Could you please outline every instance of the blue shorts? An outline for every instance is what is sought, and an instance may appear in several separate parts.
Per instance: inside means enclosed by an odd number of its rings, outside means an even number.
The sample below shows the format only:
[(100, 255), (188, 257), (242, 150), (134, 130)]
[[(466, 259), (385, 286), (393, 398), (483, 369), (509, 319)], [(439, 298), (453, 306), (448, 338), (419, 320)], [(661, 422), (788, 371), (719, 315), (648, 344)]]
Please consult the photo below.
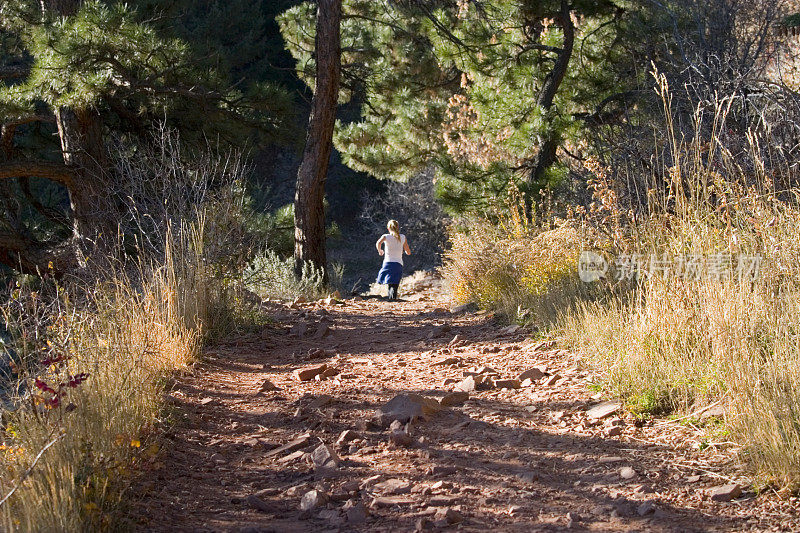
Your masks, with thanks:
[(384, 262), (378, 274), (376, 282), (380, 284), (399, 284), (402, 276), (403, 265), (398, 262)]

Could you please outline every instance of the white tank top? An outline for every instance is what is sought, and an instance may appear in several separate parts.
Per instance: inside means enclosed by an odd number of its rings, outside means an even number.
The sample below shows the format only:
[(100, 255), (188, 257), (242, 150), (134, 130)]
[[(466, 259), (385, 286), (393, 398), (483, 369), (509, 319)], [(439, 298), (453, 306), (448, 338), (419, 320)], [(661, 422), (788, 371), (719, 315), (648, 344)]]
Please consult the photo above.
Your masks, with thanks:
[(389, 262), (397, 262), (403, 265), (403, 246), (406, 240), (405, 234), (400, 234), (400, 238), (399, 240), (390, 234), (384, 234), (384, 249), (385, 253), (384, 258), (384, 263)]

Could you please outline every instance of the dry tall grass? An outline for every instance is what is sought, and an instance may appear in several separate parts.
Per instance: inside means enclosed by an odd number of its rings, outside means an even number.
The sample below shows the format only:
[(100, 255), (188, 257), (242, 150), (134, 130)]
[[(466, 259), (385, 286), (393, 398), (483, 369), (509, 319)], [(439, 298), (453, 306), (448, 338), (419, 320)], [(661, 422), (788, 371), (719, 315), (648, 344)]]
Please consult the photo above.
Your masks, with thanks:
[[(673, 133), (671, 153), (651, 191), (648, 217), (638, 219), (620, 209), (613, 191), (604, 182), (603, 170), (595, 164), (594, 201), (590, 209), (554, 233), (528, 230), (518, 235), (498, 224), (482, 223), (468, 232), (456, 233), (444, 270), (459, 297), (510, 311), (519, 306), (542, 314), (559, 313), (557, 327), (566, 343), (579, 350), (604, 378), (605, 389), (626, 399), (631, 408), (641, 413), (691, 412), (716, 402), (724, 406), (728, 438), (738, 444), (760, 482), (786, 490), (800, 489), (800, 238), (800, 191), (774, 191), (768, 150), (760, 147), (752, 134), (747, 165), (732, 153), (722, 136), (729, 102), (721, 102), (707, 128), (701, 128), (702, 114), (696, 115), (697, 135), (685, 139)], [(574, 283), (578, 251), (584, 245), (619, 263), (594, 289), (606, 295), (577, 305), (540, 306), (537, 297), (556, 287), (556, 296), (585, 296), (581, 291), (560, 291), (566, 279)], [(642, 270), (630, 283), (615, 279), (636, 263)], [(525, 283), (527, 270), (541, 273), (542, 285)], [(670, 112), (666, 84), (661, 85), (666, 111)], [(549, 233), (562, 238), (543, 240)]]
[(179, 297), (166, 272), (158, 272), (139, 290), (121, 276), (82, 293), (61, 293), (45, 311), (22, 317), (17, 312), (41, 308), (42, 295), (19, 287), (6, 308), (6, 321), (16, 327), (15, 336), (28, 342), (18, 343), (20, 360), (28, 368), (20, 369), (22, 402), (15, 410), (5, 412), (0, 497), (12, 494), (0, 507), (0, 522), (4, 531), (60, 531), (101, 530), (120, 525), (116, 513), (133, 462), (154, 451), (146, 438), (162, 415), (164, 381), (170, 372), (185, 367), (199, 350), (199, 332), (186, 327), (176, 303)]

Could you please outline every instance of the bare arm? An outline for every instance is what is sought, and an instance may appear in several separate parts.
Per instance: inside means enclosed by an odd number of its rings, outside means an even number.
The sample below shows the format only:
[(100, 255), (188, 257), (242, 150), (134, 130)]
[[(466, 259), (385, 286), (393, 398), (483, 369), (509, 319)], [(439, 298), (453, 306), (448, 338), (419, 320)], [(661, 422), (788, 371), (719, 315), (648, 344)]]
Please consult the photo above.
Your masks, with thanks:
[(411, 255), (411, 251), (409, 246), (408, 243), (407, 238), (404, 242), (403, 247), (406, 254), (407, 255)]
[(384, 251), (381, 246), (385, 240), (385, 236), (381, 236), (376, 243), (376, 247), (380, 256), (384, 256)]

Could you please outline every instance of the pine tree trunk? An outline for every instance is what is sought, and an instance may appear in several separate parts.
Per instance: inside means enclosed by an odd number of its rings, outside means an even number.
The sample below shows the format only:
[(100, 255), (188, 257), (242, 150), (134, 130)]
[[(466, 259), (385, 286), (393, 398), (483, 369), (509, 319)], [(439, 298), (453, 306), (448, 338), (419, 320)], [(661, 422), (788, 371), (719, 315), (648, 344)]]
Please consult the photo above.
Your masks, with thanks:
[[(563, 41), (561, 49), (551, 71), (547, 75), (541, 91), (537, 100), (537, 105), (545, 111), (549, 111), (553, 106), (554, 99), (567, 71), (574, 47), (575, 29), (571, 16), (571, 8), (567, 0), (562, 0), (559, 13), (558, 22), (563, 31)], [(539, 183), (546, 172), (556, 161), (556, 152), (561, 140), (558, 133), (549, 129), (540, 140), (541, 144), (532, 165), (532, 171), (529, 178), (531, 183)]]
[(311, 112), (303, 156), (298, 172), (294, 205), (295, 235), (295, 273), (299, 278), (306, 263), (323, 272), (324, 280), (327, 283), (327, 271), (325, 241), (325, 217), (323, 204), (326, 178), (332, 146), (332, 138), (339, 87), (340, 73), (340, 40), (341, 0), (318, 0), (315, 49), (316, 53), (316, 80)]
[(61, 107), (56, 110), (56, 118), (64, 162), (75, 170), (75, 177), (69, 189), (69, 193), (73, 222), (73, 236), (79, 249), (84, 255), (97, 253), (102, 254), (109, 253), (113, 248), (116, 237), (116, 223), (118, 216), (108, 175), (108, 160), (102, 136), (102, 119), (97, 111), (90, 109), (75, 109), (67, 107)]

